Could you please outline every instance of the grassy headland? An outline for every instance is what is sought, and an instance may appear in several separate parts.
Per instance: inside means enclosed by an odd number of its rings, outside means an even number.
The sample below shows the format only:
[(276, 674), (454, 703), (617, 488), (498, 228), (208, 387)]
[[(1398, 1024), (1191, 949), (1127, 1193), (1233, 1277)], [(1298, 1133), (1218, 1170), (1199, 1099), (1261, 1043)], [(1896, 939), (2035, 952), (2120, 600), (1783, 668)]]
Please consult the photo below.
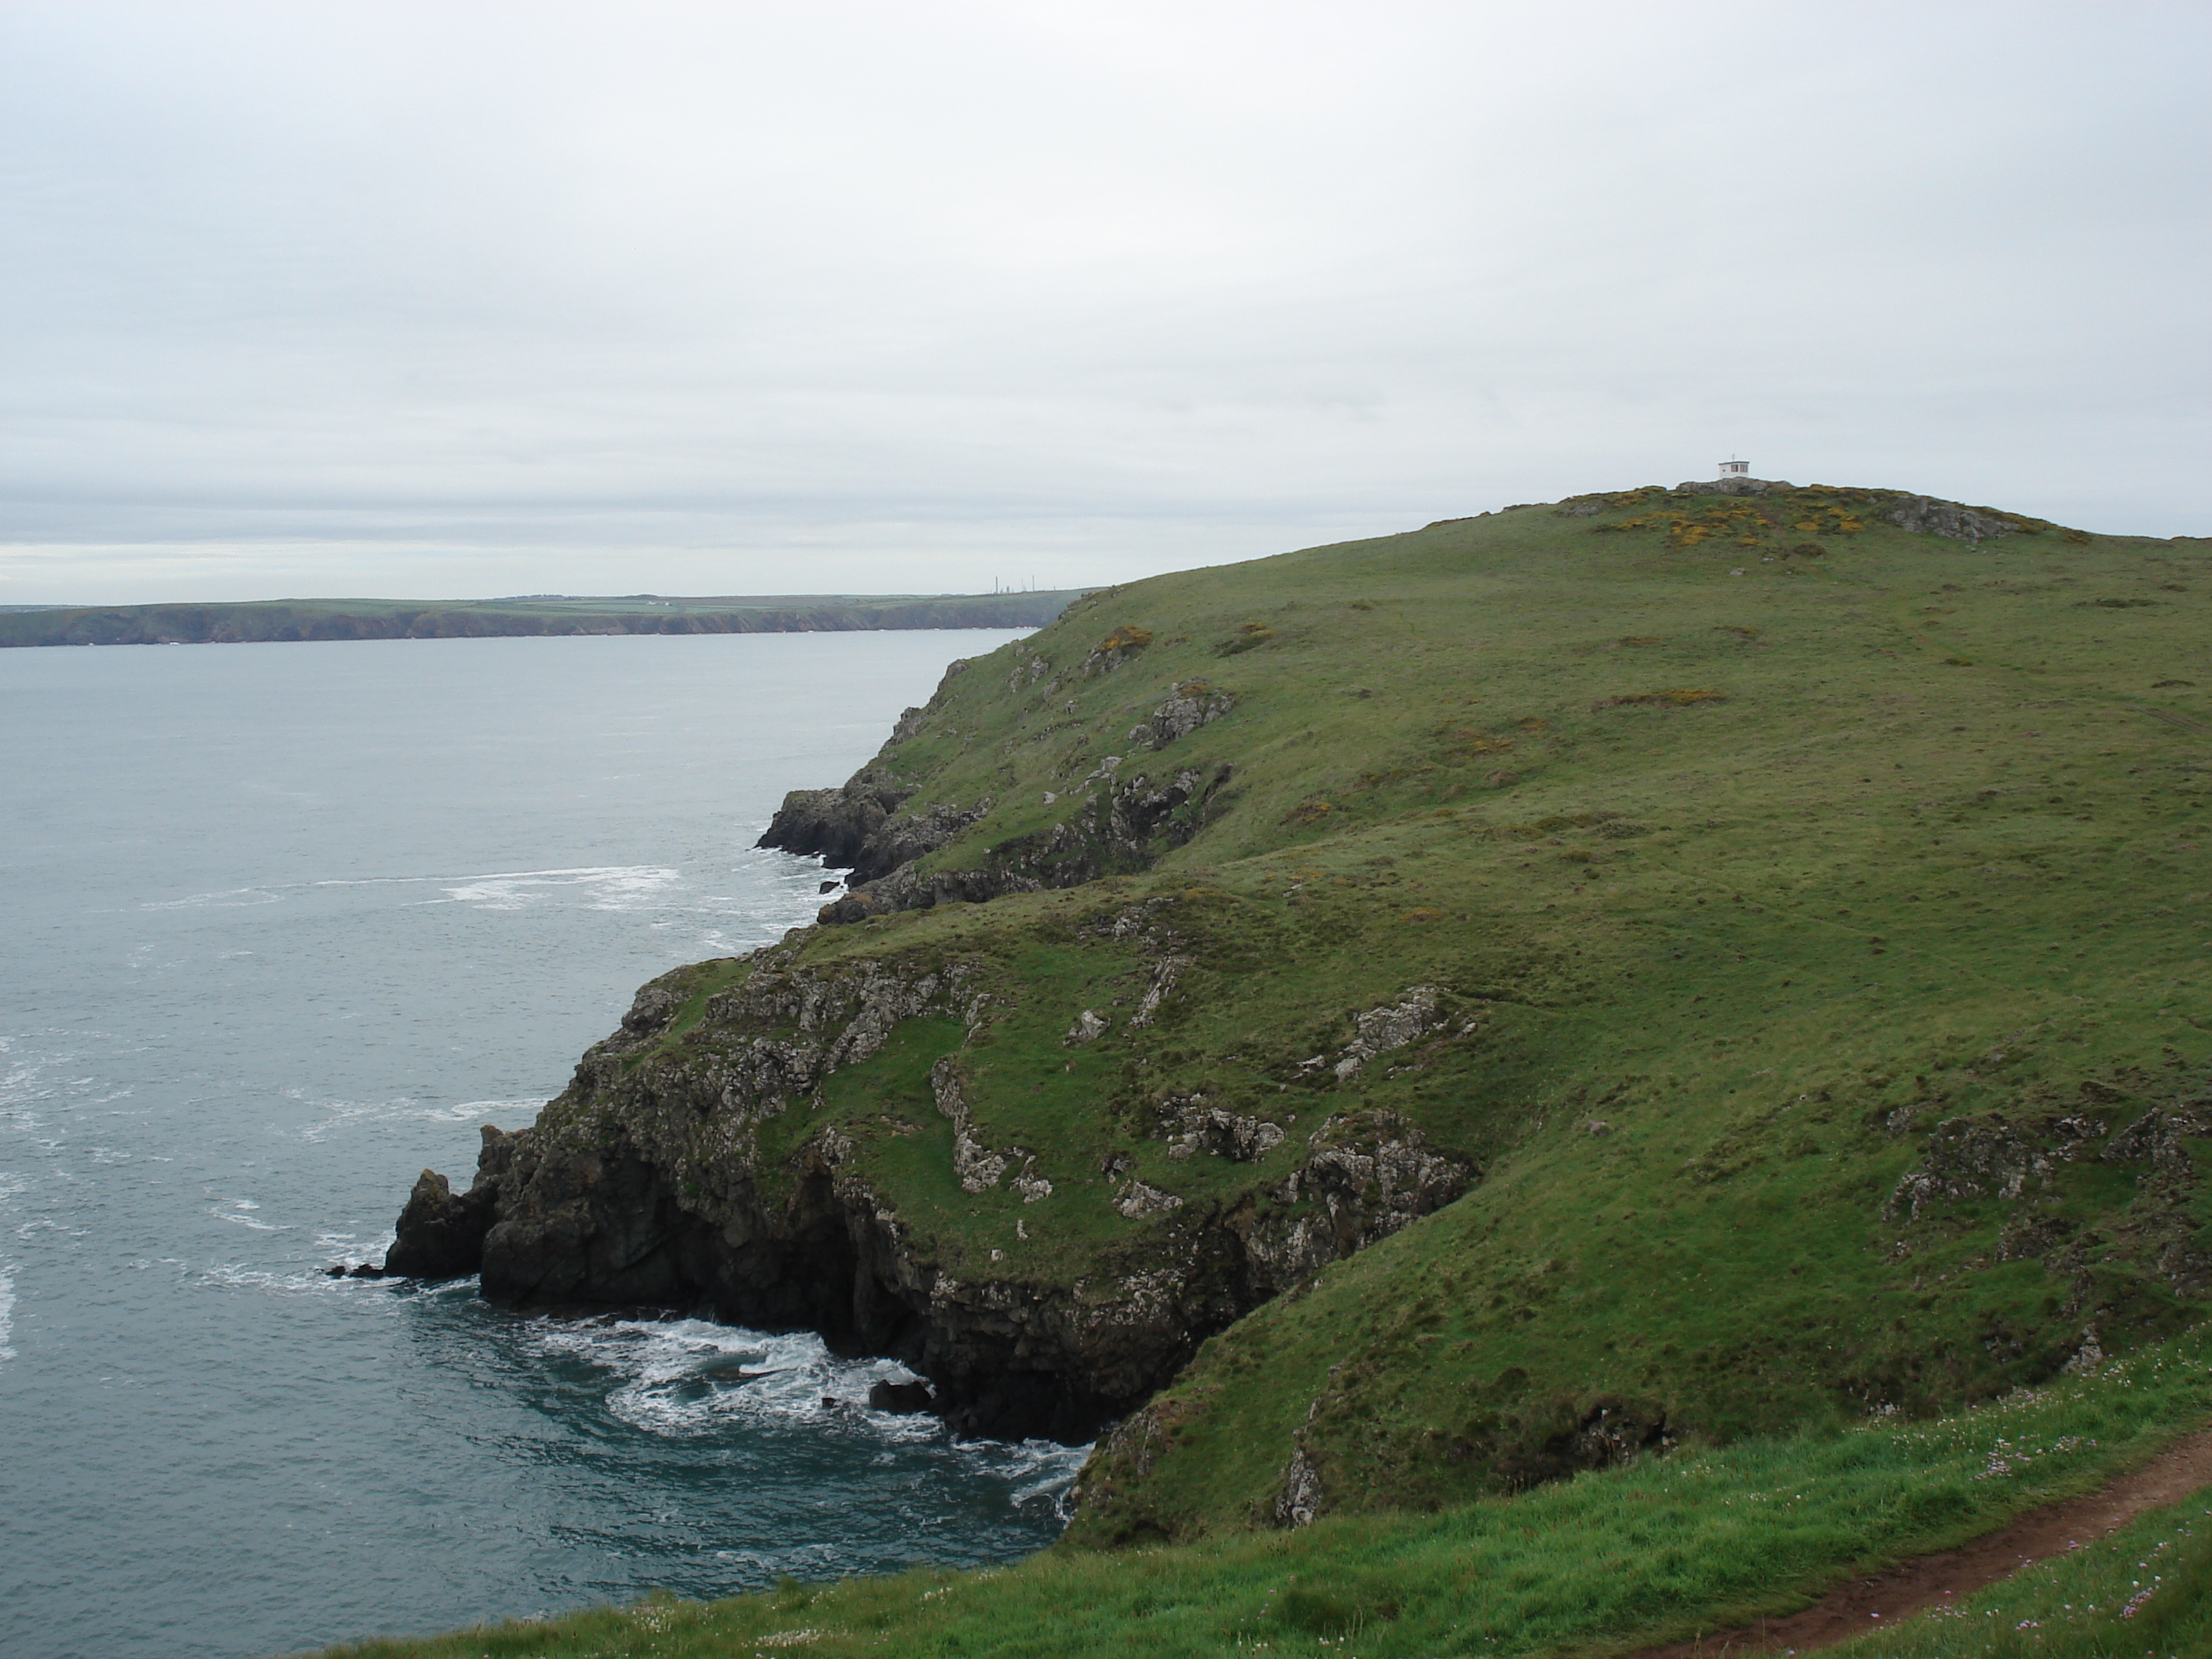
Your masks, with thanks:
[(723, 598), (533, 596), (505, 599), (422, 601), (366, 599), (289, 599), (247, 602), (37, 608), (0, 611), (0, 647), (329, 641), (363, 639), (773, 632), (1042, 626), (1080, 593), (1070, 591), (963, 596), (812, 595)]
[[(1984, 509), (1960, 519), (1889, 491), (1812, 489), (1750, 497), (1642, 490), (1585, 497), (1112, 589), (952, 677), (870, 769), (960, 829), (911, 867), (919, 876), (1042, 868), (1036, 849), (1090, 845), (1097, 880), (811, 929), (757, 960), (700, 964), (661, 981), (672, 1016), (608, 1064), (643, 1080), (728, 1059), (717, 1009), (759, 973), (965, 975), (992, 1000), (988, 1020), (917, 1015), (797, 1113), (758, 1123), (758, 1178), (769, 1186), (825, 1133), (935, 1272), (1005, 1308), (1073, 1302), (1178, 1262), (1205, 1345), (1092, 1458), (1067, 1542), (1009, 1573), (883, 1581), (479, 1634), (406, 1652), (1217, 1652), (1242, 1644), (1377, 1655), (1623, 1648), (1776, 1608), (1873, 1559), (1947, 1542), (2118, 1465), (2212, 1409), (2197, 1318), (2212, 1281), (2212, 1012), (2206, 1006), (2212, 700), (2204, 544), (2090, 536)], [(1463, 1167), (1465, 1195), (1381, 1239), (1337, 1237), (1287, 1294), (1258, 1306), (1225, 1238), (1322, 1239), (1340, 1214), (1318, 1172), (1388, 1187), (1384, 1140)], [(1028, 1181), (964, 1181), (938, 1068), (957, 1058), (968, 1139)], [(1126, 808), (1168, 769), (1220, 781), (1128, 835)], [(600, 1133), (614, 1109), (581, 1086), (548, 1112)], [(2038, 1460), (1984, 1479), (1997, 1439), (2027, 1434)]]

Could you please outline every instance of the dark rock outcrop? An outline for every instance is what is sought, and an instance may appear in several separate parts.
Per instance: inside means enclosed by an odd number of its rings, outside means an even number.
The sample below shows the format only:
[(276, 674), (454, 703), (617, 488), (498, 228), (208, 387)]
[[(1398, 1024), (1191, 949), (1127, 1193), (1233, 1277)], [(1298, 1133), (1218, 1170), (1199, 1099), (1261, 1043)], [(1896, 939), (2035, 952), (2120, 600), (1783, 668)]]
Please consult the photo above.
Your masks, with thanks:
[[(871, 846), (868, 862), (853, 872), (847, 894), (817, 912), (817, 921), (827, 925), (858, 922), (874, 915), (952, 902), (982, 902), (1005, 895), (1074, 887), (1105, 876), (1143, 871), (1164, 854), (1188, 842), (1203, 825), (1209, 807), (1235, 774), (1225, 762), (1208, 770), (1186, 767), (1164, 777), (1140, 772), (1120, 780), (1118, 757), (1109, 757), (1086, 782), (1094, 787), (1074, 813), (1052, 829), (995, 843), (976, 866), (928, 872), (915, 867), (921, 858), (948, 842), (988, 811), (988, 801), (969, 811), (933, 807), (926, 828), (921, 818), (889, 819)], [(868, 876), (878, 853), (908, 855), (886, 872)]]
[[(426, 1173), (409, 1201), (392, 1261), (427, 1277), (480, 1270), (486, 1297), (510, 1305), (650, 1304), (704, 1307), (732, 1323), (818, 1331), (839, 1352), (892, 1356), (931, 1381), (933, 1405), (960, 1433), (1082, 1441), (1164, 1386), (1205, 1338), (1319, 1268), (1458, 1197), (1474, 1174), (1391, 1113), (1358, 1111), (1328, 1119), (1308, 1136), (1305, 1158), (1287, 1176), (1224, 1202), (1137, 1206), (1140, 1227), (1104, 1259), (1107, 1270), (1059, 1282), (953, 1269), (865, 1174), (853, 1140), (830, 1119), (771, 1163), (759, 1151), (763, 1125), (811, 1107), (831, 1073), (877, 1054), (902, 1022), (920, 1017), (958, 1022), (975, 1037), (998, 1003), (983, 968), (963, 963), (904, 969), (870, 960), (817, 969), (790, 965), (791, 947), (771, 947), (739, 986), (714, 994), (679, 1046), (661, 1041), (684, 1003), (660, 981), (645, 988), (619, 1031), (586, 1054), (572, 1085), (532, 1127), (508, 1136), (487, 1131), (476, 1184), (457, 1199), (441, 1177)], [(1052, 1199), (1055, 1188), (1024, 1148), (983, 1145), (967, 1115), (962, 1062), (950, 1054), (929, 1073), (939, 1110), (954, 1121), (960, 1184), (972, 1191), (1005, 1181), (1029, 1203)], [(1255, 1157), (1283, 1130), (1200, 1114), (1188, 1126), (1206, 1152)]]
[(420, 1175), (398, 1220), (394, 1243), (387, 1254), (382, 1274), (436, 1279), (465, 1276), (480, 1271), (485, 1236), (493, 1224), (497, 1179), (511, 1151), (510, 1138), (486, 1125), (477, 1179), (465, 1194), (453, 1194), (445, 1176), (428, 1169)]
[(854, 868), (867, 856), (871, 842), (889, 818), (914, 792), (867, 768), (840, 787), (791, 791), (756, 845), (819, 858), (833, 867)]

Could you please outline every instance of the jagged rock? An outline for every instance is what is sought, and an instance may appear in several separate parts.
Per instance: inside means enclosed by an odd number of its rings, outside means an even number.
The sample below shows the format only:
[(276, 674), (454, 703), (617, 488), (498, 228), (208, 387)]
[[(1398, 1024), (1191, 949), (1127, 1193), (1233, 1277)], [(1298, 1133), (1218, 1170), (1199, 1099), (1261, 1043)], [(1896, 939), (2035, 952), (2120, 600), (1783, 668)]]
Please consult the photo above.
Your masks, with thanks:
[(1182, 956), (1167, 956), (1155, 963), (1139, 1005), (1128, 1021), (1131, 1029), (1143, 1029), (1152, 1025), (1164, 1000), (1174, 989), (1182, 975), (1192, 965), (1192, 958)]
[(914, 792), (866, 768), (838, 788), (790, 791), (756, 845), (805, 855), (819, 855), (827, 865), (843, 868), (858, 865), (870, 841), (893, 811)]
[(2148, 1162), (2159, 1174), (2176, 1182), (2194, 1182), (2196, 1165), (2186, 1144), (2189, 1139), (2212, 1137), (2212, 1113), (2201, 1107), (2160, 1107), (2142, 1115), (2111, 1139), (2102, 1153), (2105, 1160), (2116, 1163)]
[(1795, 485), (1786, 481), (1763, 480), (1743, 476), (1733, 476), (1726, 478), (1685, 482), (1675, 486), (1674, 493), (1692, 495), (1755, 495), (1794, 489)]
[(1050, 664), (1042, 654), (1030, 652), (1026, 647), (1018, 645), (1014, 666), (1008, 675), (1007, 690), (1017, 695), (1026, 687), (1035, 684), (1050, 672)]
[(918, 814), (898, 814), (885, 817), (860, 850), (848, 879), (854, 886), (878, 879), (946, 845), (990, 812), (993, 803), (988, 798), (968, 808), (938, 804)]
[(654, 981), (640, 989), (621, 1022), (622, 1030), (631, 1037), (647, 1037), (658, 1034), (683, 1009), (684, 996)]
[(1151, 643), (1153, 635), (1148, 630), (1128, 624), (1114, 629), (1101, 644), (1085, 658), (1078, 672), (1085, 678), (1109, 673), (1132, 659)]
[(1377, 1111), (1330, 1118), (1315, 1133), (1306, 1166), (1293, 1180), (1303, 1179), (1307, 1194), (1320, 1204), (1330, 1224), (1332, 1255), (1347, 1255), (1397, 1231), (1461, 1195), (1474, 1175), (1465, 1163), (1434, 1151), (1410, 1122), (1395, 1112)]
[(1374, 1057), (1409, 1045), (1437, 1027), (1439, 989), (1432, 986), (1415, 986), (1402, 993), (1399, 1002), (1359, 1014), (1355, 1018), (1356, 1036), (1335, 1064), (1334, 1073), (1340, 1080), (1349, 1079)]
[(2029, 1181), (2048, 1177), (2055, 1164), (2085, 1156), (2090, 1142), (2105, 1135), (2105, 1125), (2082, 1115), (2063, 1117), (2032, 1129), (1993, 1111), (1974, 1118), (1960, 1117), (1942, 1121), (1931, 1132), (1923, 1167), (1901, 1176), (1884, 1207), (1887, 1218), (1917, 1222), (1934, 1203), (1994, 1196), (2008, 1201), (2021, 1199)]
[(1265, 1157), (1284, 1140), (1287, 1133), (1280, 1124), (1249, 1115), (1237, 1114), (1206, 1103), (1200, 1096), (1170, 1103), (1175, 1107), (1168, 1152), (1170, 1158), (1184, 1160), (1198, 1152), (1237, 1162), (1251, 1162)]
[(1063, 1044), (1069, 1046), (1085, 1045), (1096, 1041), (1105, 1035), (1111, 1023), (1091, 1009), (1084, 1009), (1063, 1038)]
[(423, 1170), (398, 1219), (394, 1240), (380, 1276), (401, 1276), (437, 1279), (465, 1276), (480, 1271), (485, 1237), (494, 1222), (497, 1178), (512, 1151), (512, 1139), (485, 1125), (477, 1179), (465, 1194), (454, 1194), (443, 1174)]
[(1292, 1529), (1310, 1525), (1322, 1511), (1322, 1489), (1319, 1474), (1303, 1446), (1295, 1451), (1284, 1473), (1273, 1513), (1277, 1526)]
[(953, 1159), (955, 1173), (963, 1191), (972, 1194), (985, 1191), (996, 1184), (1008, 1167), (1009, 1159), (981, 1145), (972, 1135), (970, 1117), (965, 1099), (963, 1081), (957, 1061), (950, 1055), (936, 1062), (930, 1077), (936, 1109), (952, 1123), (955, 1133)]
[[(1225, 763), (1210, 772), (1186, 768), (1163, 780), (1142, 773), (1115, 783), (1110, 771), (1098, 776), (1111, 786), (1052, 830), (1002, 842), (989, 848), (981, 864), (965, 869), (924, 872), (908, 862), (861, 885), (862, 867), (855, 867), (846, 895), (819, 910), (817, 920), (826, 925), (849, 924), (875, 915), (951, 902), (984, 902), (1006, 894), (1078, 886), (1103, 876), (1146, 868), (1160, 854), (1188, 841), (1200, 828), (1207, 805), (1234, 774)], [(867, 868), (895, 851), (900, 854), (921, 846), (926, 836), (899, 833), (872, 842)], [(970, 824), (988, 808), (987, 804), (965, 814)], [(959, 815), (943, 809), (946, 815), (934, 822), (942, 828)]]
[(1214, 689), (1201, 681), (1186, 684), (1158, 707), (1147, 720), (1129, 730), (1127, 740), (1155, 752), (1227, 714), (1236, 704), (1230, 693)]
[(1126, 1218), (1134, 1220), (1170, 1213), (1182, 1207), (1183, 1199), (1132, 1177), (1111, 1201), (1114, 1208)]
[[(1026, 1155), (1022, 1170), (1009, 1180), (1009, 1188), (1022, 1197), (1025, 1203), (1036, 1203), (1049, 1198), (1054, 1191), (1053, 1182), (1035, 1170), (1035, 1155)], [(1018, 1231), (1022, 1224), (1017, 1222)]]
[[(884, 763), (890, 750), (919, 733), (929, 717), (943, 708), (953, 682), (971, 665), (967, 659), (951, 662), (927, 706), (905, 710), (878, 757), (837, 788), (791, 791), (756, 845), (804, 855), (818, 855), (830, 866), (855, 869), (854, 883), (889, 872), (899, 861), (886, 845), (876, 843), (887, 822), (915, 793), (913, 787), (899, 781)], [(869, 874), (856, 873), (865, 863), (871, 866)]]
[(1884, 515), (1888, 521), (1905, 530), (1973, 544), (2015, 533), (2021, 523), (2011, 516), (1926, 496), (1908, 495), (1895, 502)]

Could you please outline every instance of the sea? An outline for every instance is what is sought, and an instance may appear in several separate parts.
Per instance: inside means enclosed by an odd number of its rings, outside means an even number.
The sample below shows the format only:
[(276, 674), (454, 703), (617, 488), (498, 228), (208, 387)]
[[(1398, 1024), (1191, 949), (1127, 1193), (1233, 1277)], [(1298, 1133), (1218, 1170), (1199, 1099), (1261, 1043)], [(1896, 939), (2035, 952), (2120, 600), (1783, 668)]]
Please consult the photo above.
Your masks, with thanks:
[(656, 1589), (709, 1598), (775, 1582), (1017, 1559), (1056, 1537), (1083, 1451), (1048, 1443), (954, 1443), (934, 1419), (869, 1413), (869, 1385), (908, 1375), (890, 1362), (835, 1358), (811, 1334), (753, 1332), (666, 1309), (549, 1318), (486, 1305), (473, 1285), (331, 1279), (328, 1267), (380, 1259), (407, 1189), (426, 1165), (466, 1182), (483, 1124), (526, 1124), (647, 979), (680, 963), (748, 951), (811, 920), (824, 874), (817, 862), (752, 846), (786, 790), (842, 781), (946, 666), (1018, 635), (996, 630), (23, 649), (0, 653), (0, 1648), (8, 1659), (237, 1659), (634, 1600)]

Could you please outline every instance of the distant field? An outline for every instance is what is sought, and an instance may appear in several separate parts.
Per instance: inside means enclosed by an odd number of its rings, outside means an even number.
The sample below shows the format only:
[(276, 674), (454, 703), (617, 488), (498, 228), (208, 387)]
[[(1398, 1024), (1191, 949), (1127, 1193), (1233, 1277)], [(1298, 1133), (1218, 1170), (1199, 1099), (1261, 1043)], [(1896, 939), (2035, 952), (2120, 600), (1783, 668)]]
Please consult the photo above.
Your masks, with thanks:
[(313, 599), (225, 603), (33, 608), (0, 611), (0, 647), (635, 634), (693, 634), (885, 629), (1041, 627), (1053, 621), (1084, 589), (984, 595), (816, 595), (690, 597), (538, 595), (483, 600)]

